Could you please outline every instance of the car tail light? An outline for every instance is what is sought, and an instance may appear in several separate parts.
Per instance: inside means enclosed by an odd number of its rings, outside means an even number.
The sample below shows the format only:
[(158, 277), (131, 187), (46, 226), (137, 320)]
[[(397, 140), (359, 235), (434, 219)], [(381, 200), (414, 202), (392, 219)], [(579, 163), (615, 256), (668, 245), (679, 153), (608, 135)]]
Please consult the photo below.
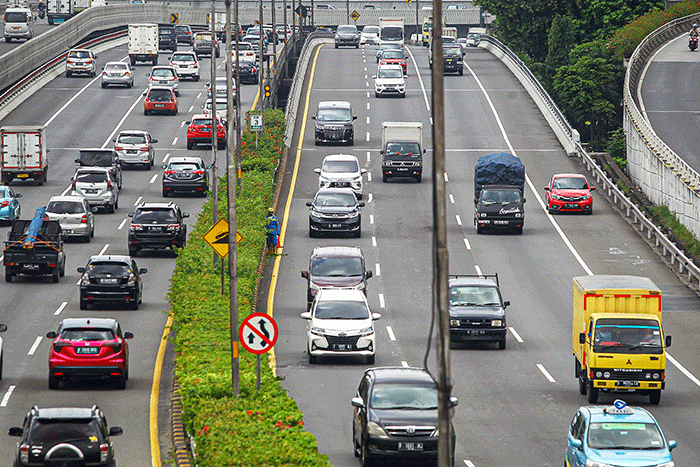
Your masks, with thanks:
[(103, 75), (107, 76), (107, 72), (105, 71), (103, 71), (102, 75)]
[(81, 224), (87, 224), (87, 214), (84, 214), (81, 219)]
[(147, 147), (142, 147), (138, 150), (143, 151), (147, 151), (145, 152), (149, 151), (149, 148)]
[(167, 228), (169, 229), (167, 230), (179, 230), (180, 227), (179, 224), (169, 224)]
[(175, 171), (173, 170), (166, 170), (165, 169), (164, 174), (169, 175), (171, 175), (175, 173)]
[(171, 60), (170, 63), (171, 66), (176, 66), (174, 62)]
[(130, 226), (130, 230), (135, 231), (139, 231), (143, 230), (143, 226), (140, 224), (131, 224)]
[(193, 174), (197, 174), (200, 175), (204, 174), (204, 171), (202, 170), (196, 170), (192, 171)]
[(27, 444), (22, 444), (20, 448), (20, 461), (24, 464), (28, 464), (29, 462), (29, 445)]
[(75, 190), (76, 188), (76, 182), (74, 179), (72, 182), (72, 189)]
[(107, 184), (107, 188), (111, 188), (112, 186), (111, 180), (110, 182), (108, 179)]
[(7, 22), (6, 21), (6, 13), (3, 18), (3, 21)]
[(122, 342), (120, 341), (112, 341), (104, 343), (103, 347), (108, 347), (110, 348), (116, 353), (120, 352), (122, 348)]
[(53, 343), (53, 350), (56, 352), (60, 352), (63, 348), (72, 346), (71, 345), (71, 344), (67, 342), (63, 341), (57, 341)]
[(257, 73), (257, 69), (254, 67), (253, 66), (252, 71), (253, 73)]
[(9, 206), (10, 201), (2, 201), (2, 203), (0, 203), (0, 208), (3, 208)]
[(109, 445), (105, 443), (100, 445), (100, 455), (101, 463), (105, 463), (108, 461), (109, 453)]
[(115, 145), (115, 151), (120, 151), (124, 149), (123, 147), (119, 145)]

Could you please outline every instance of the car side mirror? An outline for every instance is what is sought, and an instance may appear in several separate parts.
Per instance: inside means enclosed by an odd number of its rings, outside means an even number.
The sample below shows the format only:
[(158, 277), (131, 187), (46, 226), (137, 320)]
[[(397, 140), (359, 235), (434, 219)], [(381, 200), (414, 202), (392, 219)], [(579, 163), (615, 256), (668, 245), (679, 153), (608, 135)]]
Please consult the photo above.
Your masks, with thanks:
[(365, 273), (365, 279), (369, 279), (369, 278), (373, 277), (373, 271), (371, 270), (367, 270)]
[(130, 212), (128, 213), (128, 217), (129, 217), (133, 218), (134, 216), (134, 212)]
[(365, 207), (365, 202), (359, 202), (358, 205), (360, 207)]
[(147, 94), (147, 92), (145, 92), (141, 95), (146, 96)]
[(373, 76), (370, 78), (375, 79), (377, 78), (377, 75), (371, 75)]
[(113, 436), (122, 435), (123, 433), (123, 431), (121, 427), (115, 426), (113, 427), (111, 427), (109, 431), (109, 436)]
[(545, 186), (544, 189), (546, 191), (550, 191), (550, 187), (549, 186)]
[(82, 273), (80, 274), (85, 273), (85, 268), (83, 267), (78, 267), (77, 270), (77, 272)]
[(364, 408), (365, 407), (363, 399), (360, 397), (353, 397), (351, 401), (351, 405), (354, 407), (360, 408)]
[(300, 273), (301, 277), (307, 279), (309, 278), (309, 272), (306, 270), (301, 270)]
[(53, 339), (56, 338), (58, 334), (54, 331), (49, 331), (48, 333), (47, 331), (46, 337), (49, 338)]
[(367, 173), (367, 169), (362, 168), (361, 171), (360, 169), (361, 174), (365, 174)]
[(8, 328), (7, 327), (5, 324), (0, 324), (0, 332), (4, 332), (7, 331)]
[(311, 207), (312, 206), (312, 202), (311, 201), (307, 201), (306, 203), (306, 207), (307, 206)]
[(165, 169), (168, 167), (166, 166), (168, 165), (165, 164), (161, 165), (162, 170), (163, 169)]
[(582, 441), (579, 439), (575, 438), (571, 438), (570, 437), (569, 442), (571, 445), (573, 447), (577, 449), (581, 449), (582, 445)]
[(592, 186), (588, 189), (590, 189), (590, 191), (594, 191), (595, 189), (596, 188)]
[(353, 120), (357, 120), (355, 119), (359, 118), (355, 115), (353, 115), (352, 118)]
[(669, 440), (668, 442), (669, 450), (673, 450), (676, 446), (677, 448), (677, 441), (675, 440)]
[(75, 162), (79, 164), (80, 163), (80, 159), (78, 158), (74, 160), (76, 161)]
[(139, 274), (146, 274), (148, 271), (148, 269), (146, 268), (140, 268), (139, 270)]
[(182, 213), (182, 217), (185, 218), (191, 217), (190, 216), (190, 214), (186, 212), (184, 213)]
[(132, 339), (134, 336), (132, 332), (124, 332), (123, 338), (126, 339)]
[(149, 71), (148, 73), (147, 71), (146, 76), (150, 77), (151, 76)]
[(303, 312), (299, 315), (304, 319), (309, 320), (311, 319), (311, 313), (309, 312)]
[(478, 204), (478, 200), (476, 197), (474, 200), (474, 205), (477, 205)]
[(97, 207), (92, 207), (91, 210), (92, 213), (97, 213), (99, 210), (99, 208)]
[(585, 344), (586, 342), (586, 334), (582, 332), (583, 333), (579, 333), (579, 343), (581, 344)]
[(319, 168), (314, 168), (314, 173), (319, 174), (321, 173), (321, 169)]
[(185, 124), (190, 125), (191, 123), (191, 121), (186, 121)]
[(21, 198), (22, 196), (22, 194), (20, 193), (15, 193), (15, 198)]
[(504, 301), (503, 304), (504, 308), (508, 308), (506, 307), (510, 306), (511, 302), (509, 301)]
[(153, 144), (158, 143), (158, 139), (154, 139), (150, 142)]
[(8, 432), (8, 435), (11, 436), (21, 437), (23, 433), (23, 429), (20, 427), (11, 427)]
[(426, 153), (426, 149), (423, 149), (422, 152), (425, 153)]
[(523, 198), (522, 201), (524, 204), (526, 202), (526, 198)]
[(381, 319), (381, 314), (379, 313), (374, 313), (373, 311), (372, 316), (372, 320), (375, 321)]
[(666, 336), (665, 341), (665, 343), (667, 348), (671, 346), (672, 341), (671, 336)]
[(316, 116), (314, 115), (312, 115), (311, 118), (312, 120), (316, 120)]
[(104, 70), (106, 68), (104, 66), (100, 69)]
[(458, 398), (454, 397), (450, 397), (449, 402), (450, 403), (450, 407), (456, 407), (458, 404)]

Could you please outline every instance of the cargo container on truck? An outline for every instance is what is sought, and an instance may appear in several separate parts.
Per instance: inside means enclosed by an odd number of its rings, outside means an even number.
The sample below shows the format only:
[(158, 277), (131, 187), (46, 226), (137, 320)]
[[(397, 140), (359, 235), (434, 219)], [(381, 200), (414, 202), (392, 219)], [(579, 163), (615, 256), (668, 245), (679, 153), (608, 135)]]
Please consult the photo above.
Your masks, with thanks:
[(648, 395), (651, 404), (659, 404), (661, 392), (665, 387), (666, 349), (671, 346), (671, 336), (664, 336), (662, 325), (662, 292), (649, 278), (633, 276), (592, 275), (573, 278), (573, 303), (572, 348), (575, 359), (575, 375), (579, 382), (579, 391), (592, 404), (596, 404), (600, 392), (636, 392)]
[(15, 179), (22, 180), (32, 179), (41, 186), (47, 180), (48, 162), (45, 127), (31, 126), (7, 126), (0, 129), (2, 164), (1, 172), (2, 184), (6, 185)]
[(382, 122), (382, 148), (380, 152), (382, 156), (382, 182), (387, 182), (390, 177), (410, 177), (421, 183), (423, 167), (423, 154), (425, 150), (422, 143), (422, 122)]
[(47, 18), (48, 24), (52, 25), (55, 23), (61, 23), (67, 20), (73, 16), (74, 12), (72, 0), (47, 0)]
[(158, 24), (128, 24), (128, 53), (132, 67), (138, 61), (150, 61), (153, 65), (157, 65), (158, 61), (159, 39)]
[(380, 38), (380, 45), (386, 43), (393, 43), (400, 44), (403, 48), (404, 44), (404, 18), (379, 18)]
[(506, 230), (513, 231), (517, 234), (522, 234), (523, 230), (525, 217), (524, 204), (526, 200), (524, 196), (525, 170), (523, 163), (518, 157), (508, 153), (493, 153), (479, 158), (474, 170), (474, 222), (477, 233), (482, 233), (486, 230)]

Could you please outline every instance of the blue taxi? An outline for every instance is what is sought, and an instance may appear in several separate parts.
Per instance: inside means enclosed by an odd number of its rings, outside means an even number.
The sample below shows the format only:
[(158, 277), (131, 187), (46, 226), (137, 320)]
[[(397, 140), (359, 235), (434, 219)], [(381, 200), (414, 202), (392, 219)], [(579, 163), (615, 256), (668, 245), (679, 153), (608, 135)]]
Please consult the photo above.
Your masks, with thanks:
[(661, 429), (651, 413), (640, 407), (629, 407), (624, 401), (616, 400), (613, 406), (606, 407), (596, 406), (585, 406), (579, 408), (570, 425), (566, 452), (565, 467), (674, 467), (671, 451), (678, 444), (673, 440), (667, 441)]

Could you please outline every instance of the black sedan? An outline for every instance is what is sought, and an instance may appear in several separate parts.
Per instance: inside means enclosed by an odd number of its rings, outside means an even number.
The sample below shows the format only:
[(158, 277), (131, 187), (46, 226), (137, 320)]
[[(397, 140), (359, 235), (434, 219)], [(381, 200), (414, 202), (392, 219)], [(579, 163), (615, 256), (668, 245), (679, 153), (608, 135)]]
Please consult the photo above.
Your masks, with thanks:
[(91, 256), (86, 267), (77, 268), (78, 272), (82, 274), (79, 284), (80, 290), (80, 310), (88, 309), (94, 303), (126, 304), (132, 309), (137, 309), (142, 301), (143, 286), (141, 275), (148, 272), (145, 268), (139, 269), (134, 259), (128, 256), (102, 255)]
[(361, 215), (360, 208), (365, 206), (365, 202), (359, 202), (351, 188), (321, 188), (317, 193), (314, 200), (306, 203), (309, 208), (309, 236), (314, 238), (317, 234), (328, 233), (349, 233), (357, 238), (361, 237)]
[[(259, 71), (254, 60), (247, 60), (239, 59), (240, 67), (239, 75), (241, 83), (245, 83), (258, 84), (259, 76)], [(235, 77), (235, 67), (236, 65), (234, 60), (233, 65), (233, 72)]]
[(209, 186), (208, 172), (211, 167), (205, 166), (204, 161), (199, 157), (171, 157), (168, 163), (163, 165), (164, 172), (162, 182), (162, 195), (166, 197), (176, 193), (192, 193), (201, 196), (206, 196)]

